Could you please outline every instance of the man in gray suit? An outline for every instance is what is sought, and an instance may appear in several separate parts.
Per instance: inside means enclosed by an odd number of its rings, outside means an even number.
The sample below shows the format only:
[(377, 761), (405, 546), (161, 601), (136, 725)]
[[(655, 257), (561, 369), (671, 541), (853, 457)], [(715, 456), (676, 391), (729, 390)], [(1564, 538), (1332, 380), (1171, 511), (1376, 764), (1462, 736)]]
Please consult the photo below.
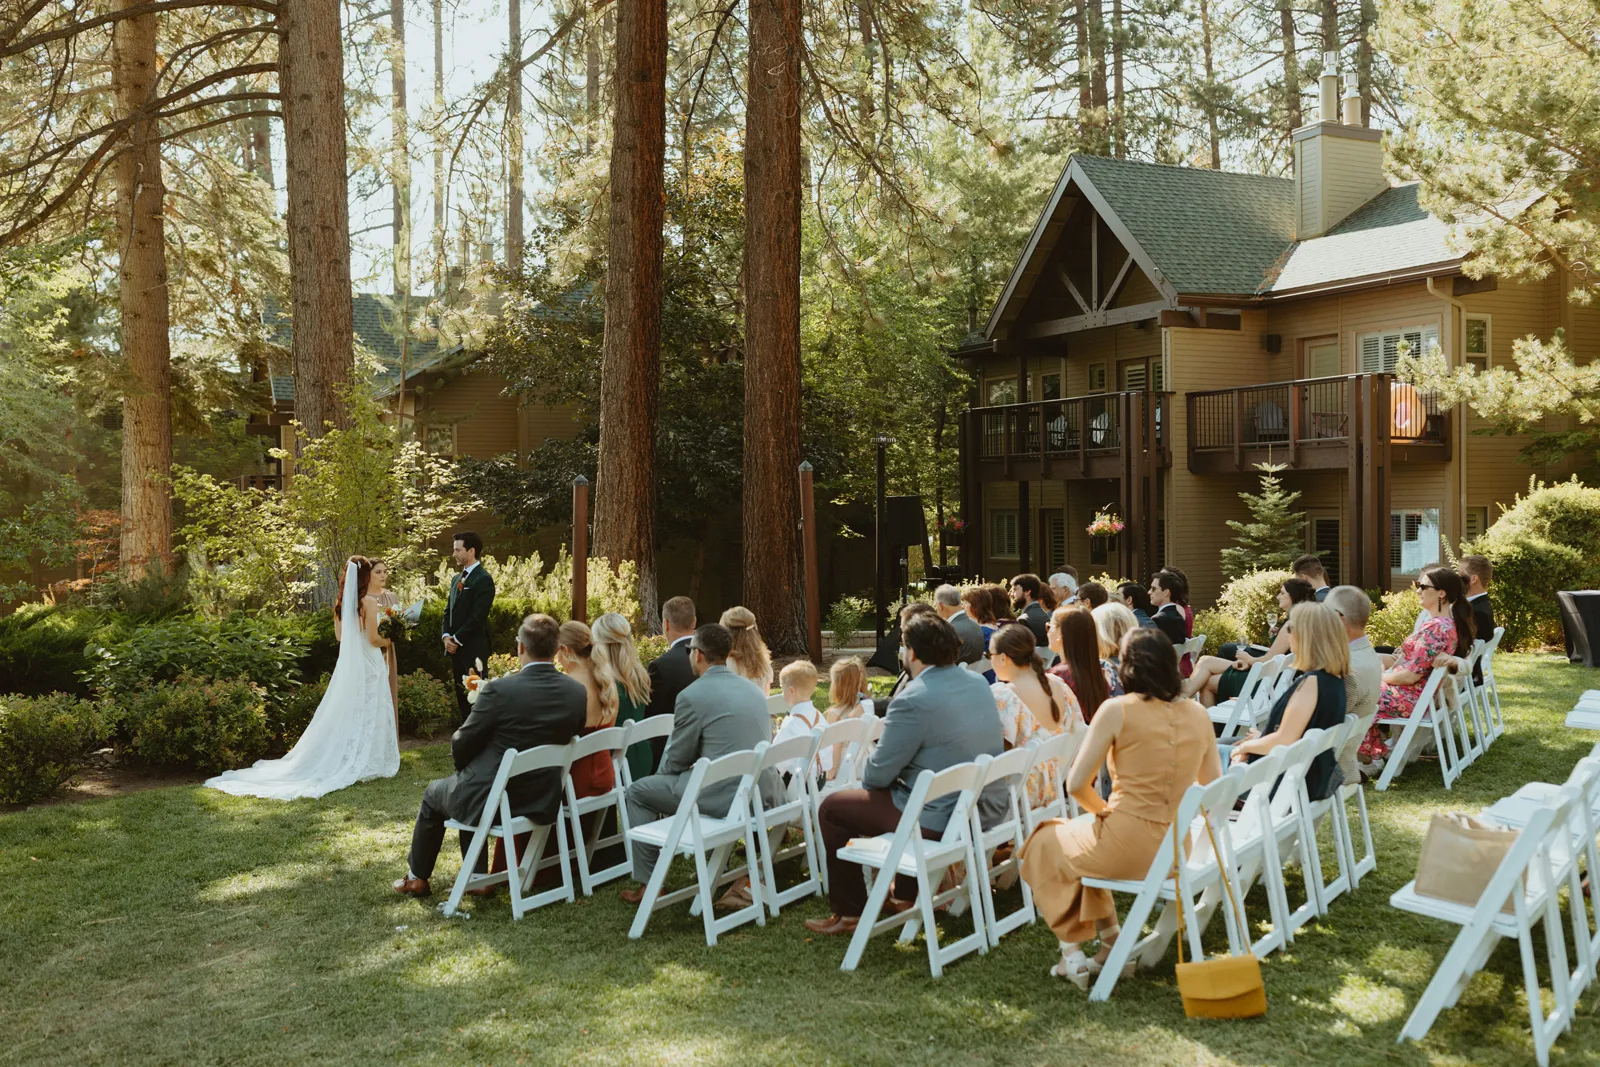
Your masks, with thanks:
[[(630, 825), (637, 826), (675, 815), (696, 761), (702, 757), (715, 759), (771, 740), (771, 719), (764, 694), (757, 685), (732, 672), (725, 664), (732, 646), (732, 632), (718, 624), (709, 624), (696, 629), (688, 654), (697, 679), (679, 694), (675, 703), (673, 728), (656, 774), (634, 781), (627, 790), (626, 801)], [(658, 849), (637, 843), (633, 844), (633, 875), (642, 888), (621, 890), (623, 901), (638, 904), (658, 858)], [(714, 818), (726, 815), (737, 788), (737, 780), (728, 780), (699, 795), (699, 811)], [(782, 802), (782, 783), (776, 770), (768, 767), (759, 780), (763, 803), (771, 806)]]
[[(889, 704), (880, 743), (862, 773), (864, 789), (839, 791), (829, 796), (819, 808), (819, 825), (828, 866), (831, 915), (828, 919), (809, 919), (805, 924), (812, 932), (829, 935), (850, 934), (855, 928), (867, 901), (867, 889), (860, 866), (839, 860), (836, 852), (852, 838), (894, 833), (916, 777), (925, 769), (937, 772), (986, 754), (997, 757), (1004, 750), (1000, 722), (993, 699), (983, 678), (956, 664), (960, 646), (955, 631), (943, 620), (925, 612), (903, 621), (902, 632), (910, 681)], [(920, 819), (923, 837), (934, 838), (945, 832), (956, 798), (952, 794), (926, 805)], [(980, 820), (987, 826), (1003, 818), (1006, 808), (1006, 783), (996, 781), (978, 797)], [(891, 906), (906, 908), (916, 895), (915, 881), (897, 878)]]
[(936, 589), (934, 595), (934, 605), (939, 616), (949, 623), (960, 641), (959, 662), (963, 664), (975, 663), (988, 655), (980, 625), (968, 615), (963, 608), (960, 591), (955, 585), (943, 584)]

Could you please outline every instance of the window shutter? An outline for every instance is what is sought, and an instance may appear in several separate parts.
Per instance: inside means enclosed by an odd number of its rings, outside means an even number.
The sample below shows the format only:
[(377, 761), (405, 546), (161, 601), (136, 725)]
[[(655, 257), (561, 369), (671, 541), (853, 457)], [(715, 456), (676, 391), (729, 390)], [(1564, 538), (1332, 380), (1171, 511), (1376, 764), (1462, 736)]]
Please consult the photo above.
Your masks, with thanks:
[(1480, 536), (1486, 531), (1489, 524), (1488, 515), (1489, 509), (1485, 506), (1475, 506), (1466, 508), (1464, 522), (1464, 540), (1473, 540)]
[(1142, 363), (1135, 363), (1122, 366), (1122, 390), (1127, 391), (1144, 390), (1147, 386), (1146, 364)]
[(1320, 517), (1313, 520), (1311, 531), (1312, 540), (1311, 550), (1322, 562), (1330, 585), (1340, 585), (1340, 561), (1341, 539), (1340, 519), (1336, 517)]
[(1093, 363), (1088, 366), (1088, 392), (1093, 393), (1098, 393), (1106, 391), (1106, 382), (1107, 368), (1105, 363)]
[(1362, 373), (1380, 373), (1383, 369), (1383, 334), (1367, 334), (1360, 337), (1360, 364)]

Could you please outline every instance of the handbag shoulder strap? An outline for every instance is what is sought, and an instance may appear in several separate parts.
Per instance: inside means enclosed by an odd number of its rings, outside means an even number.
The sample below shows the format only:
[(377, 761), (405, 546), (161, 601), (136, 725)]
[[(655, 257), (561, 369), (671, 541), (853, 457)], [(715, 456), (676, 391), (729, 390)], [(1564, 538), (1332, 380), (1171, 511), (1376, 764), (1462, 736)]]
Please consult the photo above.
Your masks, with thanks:
[[(1174, 875), (1178, 898), (1175, 902), (1178, 909), (1177, 921), (1178, 963), (1184, 964), (1185, 920), (1185, 899), (1182, 879), (1185, 865), (1179, 849), (1178, 824), (1175, 817), (1172, 824), (1175, 873)], [(1219, 869), (1219, 876), (1231, 907), (1237, 915), (1240, 911), (1228, 873), (1220, 869), (1224, 861), (1207, 812), (1202, 807), (1200, 811)]]

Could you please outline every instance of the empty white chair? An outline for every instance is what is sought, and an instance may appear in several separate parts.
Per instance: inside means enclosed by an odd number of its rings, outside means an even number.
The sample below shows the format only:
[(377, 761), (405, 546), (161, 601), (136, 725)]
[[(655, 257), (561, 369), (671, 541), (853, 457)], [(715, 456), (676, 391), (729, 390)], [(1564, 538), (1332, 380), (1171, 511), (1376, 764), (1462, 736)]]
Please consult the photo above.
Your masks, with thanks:
[(767, 695), (766, 700), (769, 715), (776, 719), (781, 719), (789, 713), (790, 707), (787, 703), (782, 692)]
[[(751, 797), (756, 771), (768, 746), (764, 741), (752, 751), (732, 753), (714, 760), (702, 756), (694, 766), (682, 794), (677, 812), (671, 817), (628, 829), (628, 839), (636, 846), (641, 843), (655, 845), (660, 851), (629, 933), (630, 940), (641, 937), (654, 910), (694, 898), (704, 923), (707, 944), (714, 947), (718, 934), (753, 920), (759, 925), (765, 925), (765, 906), (760, 877), (750, 878), (751, 904), (719, 918), (714, 912), (713, 894), (721, 885), (741, 876), (745, 872), (724, 870), (733, 847), (743, 840), (747, 856), (756, 856), (754, 841), (755, 825), (751, 815)], [(726, 815), (719, 818), (706, 815), (699, 811), (700, 794), (718, 783), (736, 779), (738, 784)], [(681, 854), (695, 860), (696, 884), (670, 893), (661, 892), (666, 875), (674, 857)]]
[[(976, 866), (968, 812), (990, 758), (982, 755), (977, 762), (959, 764), (938, 773), (920, 771), (905, 804), (895, 833), (851, 842), (836, 852), (839, 858), (876, 871), (865, 907), (840, 969), (855, 971), (872, 935), (903, 926), (902, 941), (914, 937), (918, 925), (925, 929), (931, 976), (940, 977), (944, 965), (971, 952), (987, 953), (989, 945), (975, 878)], [(939, 943), (934, 910), (961, 895), (966, 896), (974, 926), (973, 932), (946, 946)], [(952, 794), (957, 795), (946, 829), (937, 841), (923, 838), (919, 819), (927, 803)], [(917, 879), (918, 906), (880, 918), (897, 874)], [(965, 863), (965, 875), (960, 883), (941, 893), (937, 891), (944, 873), (956, 863)]]
[[(563, 813), (558, 811), (553, 825), (557, 833), (557, 852), (548, 860), (541, 860), (551, 827), (511, 813), (506, 787), (511, 778), (541, 770), (555, 770), (565, 777), (570, 767), (576, 746), (574, 741), (563, 745), (547, 745), (521, 751), (509, 748), (504, 754), (476, 826), (448, 819), (445, 828), (473, 834), (449, 898), (440, 908), (445, 917), (456, 915), (463, 895), (469, 889), (487, 888), (503, 881), (508, 883), (513, 919), (519, 919), (529, 910), (557, 900), (568, 902), (575, 900), (570, 871), (566, 862), (568, 844)], [(506, 870), (495, 874), (478, 873), (474, 870), (490, 839), (501, 839), (506, 856)], [(560, 867), (562, 884), (530, 897), (524, 896), (538, 870), (555, 864)], [(514, 836), (523, 833), (531, 833), (525, 853), (519, 857)]]
[(1046, 668), (1053, 666), (1059, 657), (1056, 652), (1047, 645), (1038, 645), (1035, 650), (1037, 656), (1043, 663)]
[(1448, 790), (1461, 771), (1449, 715), (1441, 709), (1441, 695), (1439, 690), (1446, 672), (1441, 669), (1432, 669), (1409, 717), (1386, 715), (1380, 711), (1374, 721), (1379, 726), (1401, 726), (1401, 734), (1393, 742), (1382, 773), (1376, 785), (1377, 791), (1384, 791), (1412, 755), (1412, 750), (1420, 744), (1419, 732), (1426, 729), (1435, 741), (1436, 751), (1445, 786)]
[[(1552, 1043), (1569, 1026), (1573, 1011), (1566, 954), (1550, 852), (1566, 835), (1571, 806), (1582, 802), (1573, 790), (1564, 789), (1557, 803), (1535, 809), (1493, 874), (1474, 907), (1418, 894), (1413, 880), (1392, 895), (1389, 902), (1397, 909), (1455, 924), (1461, 928), (1396, 1040), (1423, 1039), (1442, 1010), (1454, 1006), (1474, 973), (1482, 968), (1500, 938), (1517, 939), (1537, 1063), (1547, 1067)], [(1546, 1016), (1536, 967), (1533, 929), (1544, 923), (1547, 961), (1554, 988), (1554, 1010)]]
[(965, 668), (970, 671), (981, 675), (987, 673), (992, 670), (992, 664), (990, 658), (984, 657), (976, 661), (964, 664)]
[[(1303, 872), (1310, 888), (1319, 914), (1327, 914), (1334, 900), (1354, 887), (1352, 850), (1345, 838), (1350, 828), (1339, 790), (1336, 786), (1328, 796), (1318, 800), (1309, 798), (1307, 774), (1301, 774), (1299, 781), (1300, 795), (1297, 801), (1303, 812), (1307, 859), (1307, 865)], [(1347, 715), (1344, 723), (1324, 731), (1320, 743), (1313, 747), (1308, 759), (1307, 772), (1311, 762), (1323, 753), (1330, 753), (1335, 760), (1360, 722), (1355, 717)], [(1334, 859), (1338, 873), (1331, 881), (1324, 876), (1316, 829), (1325, 819), (1330, 822)]]
[[(797, 772), (801, 787), (782, 803), (769, 807), (764, 804), (759, 787), (751, 790), (753, 817), (758, 831), (759, 873), (764, 881), (763, 894), (773, 916), (777, 917), (782, 906), (821, 892), (823, 887), (820, 875), (820, 840), (813, 818), (812, 804), (815, 776), (812, 772), (824, 729), (818, 727), (807, 735), (771, 745), (766, 750), (756, 773), (756, 782), (769, 767), (776, 770), (786, 763), (797, 759), (803, 769)], [(781, 891), (777, 887), (774, 870), (776, 863), (796, 856), (804, 856), (805, 878), (796, 885)], [(790, 826), (799, 828), (803, 839), (798, 845), (783, 847), (785, 833)]]
[(1197, 656), (1203, 652), (1207, 638), (1206, 634), (1197, 634), (1183, 642), (1179, 643), (1175, 647), (1180, 660), (1186, 655)]
[[(860, 784), (859, 771), (866, 760), (870, 739), (881, 730), (881, 720), (874, 716), (863, 715), (830, 724), (823, 728), (817, 754), (842, 745), (834, 764), (833, 777), (821, 784), (811, 786), (807, 793), (811, 807), (811, 822), (814, 827), (819, 827), (818, 814), (822, 800), (832, 793), (843, 789), (858, 788)], [(826, 862), (821, 869), (822, 884), (825, 892), (828, 887)]]
[[(565, 810), (570, 822), (581, 890), (584, 896), (591, 896), (595, 887), (628, 874), (631, 870), (631, 846), (626, 837), (627, 830), (625, 756), (634, 722), (622, 726), (599, 730), (576, 739), (573, 761), (606, 752), (616, 768), (613, 788), (604, 794), (578, 798), (570, 771), (564, 776)], [(601, 871), (592, 871), (591, 867), (596, 851), (621, 843), (625, 852), (622, 861)], [(600, 838), (606, 809), (615, 809), (618, 828), (617, 833)], [(585, 835), (581, 822), (582, 817), (593, 815), (590, 834)]]
[(1482, 688), (1486, 711), (1492, 710), (1492, 733), (1496, 737), (1503, 733), (1505, 728), (1498, 687), (1494, 673), (1494, 659), (1504, 634), (1504, 627), (1496, 627), (1484, 650), (1481, 660)]
[[(974, 800), (970, 807), (971, 833), (979, 870), (977, 880), (983, 912), (983, 924), (991, 945), (997, 946), (1002, 935), (1034, 921), (1035, 913), (1030, 887), (1020, 879), (1021, 866), (1020, 855), (1026, 836), (1027, 780), (1040, 746), (1010, 750), (988, 763), (976, 786), (976, 795), (980, 796), (991, 783), (1004, 783), (1007, 795), (1006, 814), (993, 827), (986, 829), (981, 825), (980, 805)], [(995, 906), (993, 880), (1007, 871), (1016, 872), (1022, 888), (1022, 906), (1003, 916), (998, 914)], [(992, 862), (993, 855), (1002, 846), (1010, 846), (1009, 858), (997, 865)]]
[(1239, 696), (1219, 703), (1209, 710), (1213, 722), (1223, 726), (1219, 738), (1224, 741), (1231, 741), (1241, 737), (1251, 729), (1259, 727), (1269, 714), (1273, 703), (1292, 679), (1293, 673), (1288, 667), (1290, 657), (1286, 654), (1253, 663)]
[[(633, 721), (628, 724), (629, 734), (629, 747), (641, 743), (648, 743), (656, 740), (669, 738), (673, 729), (674, 719), (671, 714), (662, 714)], [(633, 781), (626, 759), (619, 765), (629, 785)]]

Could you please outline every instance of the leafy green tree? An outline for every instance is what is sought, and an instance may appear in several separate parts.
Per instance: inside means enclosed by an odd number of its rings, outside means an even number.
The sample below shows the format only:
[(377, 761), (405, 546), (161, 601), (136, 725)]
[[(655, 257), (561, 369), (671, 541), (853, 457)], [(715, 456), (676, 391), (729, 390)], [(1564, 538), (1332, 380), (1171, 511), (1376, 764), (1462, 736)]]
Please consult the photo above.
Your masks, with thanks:
[(1260, 493), (1238, 493), (1252, 516), (1251, 521), (1227, 520), (1227, 524), (1235, 533), (1235, 546), (1221, 550), (1220, 561), (1224, 573), (1234, 578), (1259, 570), (1287, 569), (1295, 558), (1303, 552), (1305, 513), (1292, 508), (1301, 492), (1285, 490), (1277, 474), (1286, 468), (1283, 464), (1261, 463), (1256, 466), (1260, 473)]

